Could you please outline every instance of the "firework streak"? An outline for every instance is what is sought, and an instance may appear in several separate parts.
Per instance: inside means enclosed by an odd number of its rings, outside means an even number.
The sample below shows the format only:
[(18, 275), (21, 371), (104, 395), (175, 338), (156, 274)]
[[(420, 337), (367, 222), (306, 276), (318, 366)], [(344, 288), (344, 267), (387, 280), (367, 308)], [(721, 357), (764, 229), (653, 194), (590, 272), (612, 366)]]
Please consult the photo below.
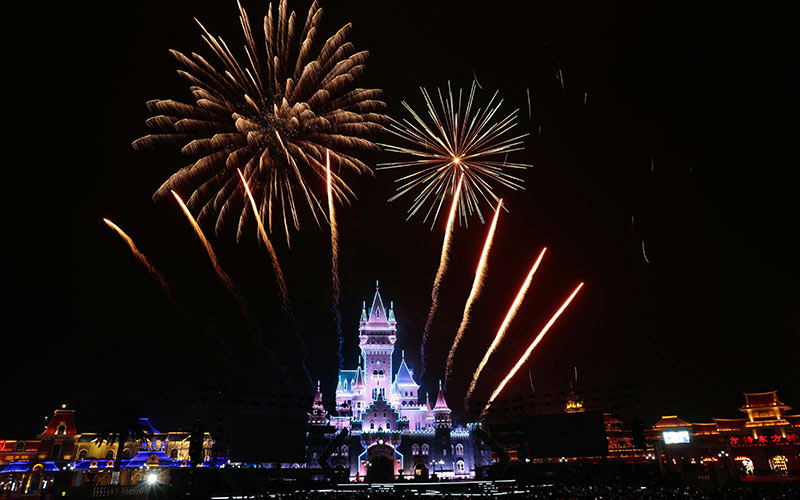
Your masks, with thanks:
[(332, 186), (332, 177), (329, 151), (326, 151), (327, 192), (328, 198), (329, 217), (331, 232), (331, 243), (332, 255), (331, 259), (332, 281), (333, 298), (332, 307), (337, 330), (337, 338), (338, 342), (337, 355), (341, 369), (343, 364), (342, 350), (343, 340), (341, 328), (341, 315), (339, 310), (340, 288), (339, 271), (338, 267), (339, 253), (339, 238), (334, 205)]
[(448, 355), (446, 368), (445, 385), (448, 383), (452, 376), (452, 367), (456, 350), (468, 325), (473, 304), (479, 295), (482, 288), (484, 279), (487, 269), (488, 254), (491, 247), (502, 203), (502, 198), (498, 203), (495, 210), (495, 214), (488, 232), (484, 246), (480, 257), (475, 276), (469, 296), (466, 302), (461, 322), (452, 346)]
[(191, 224), (200, 240), (207, 252), (217, 276), (229, 292), (235, 299), (245, 319), (252, 324), (251, 318), (245, 303), (232, 281), (225, 271), (220, 266), (216, 255), (197, 222), (183, 201), (177, 193), (172, 190), (172, 194), (179, 204), (183, 212)]
[(489, 359), (500, 343), (502, 341), (511, 322), (516, 315), (535, 274), (542, 260), (547, 249), (543, 248), (526, 277), (508, 311), (496, 335), (477, 368), (473, 376), (470, 386), (464, 399), (464, 407), (466, 408), (469, 400), (476, 386), (478, 380)]
[(246, 193), (248, 197), (255, 216), (259, 233), (263, 242), (264, 242), (270, 256), (271, 262), (279, 288), (282, 302), (282, 307), (285, 313), (289, 314), (288, 293), (284, 276), (281, 268), (274, 248), (268, 236), (258, 212), (257, 206), (245, 178), (240, 169), (237, 169)]
[(428, 337), (435, 313), (438, 307), (438, 298), (441, 281), (446, 271), (449, 259), (449, 255), (451, 236), (458, 207), (459, 197), (464, 178), (464, 174), (461, 175), (455, 189), (442, 247), (439, 267), (436, 274), (431, 294), (432, 302), (428, 317), (423, 332), (423, 338), (421, 344), (421, 363), (423, 375), (425, 367), (425, 348)]
[(155, 267), (143, 253), (139, 251), (132, 239), (117, 225), (108, 219), (104, 218), (103, 220), (107, 225), (118, 233), (128, 245), (131, 251), (140, 263), (160, 285), (170, 301), (176, 309), (178, 309), (183, 317), (187, 319), (187, 314), (183, 307), (178, 299), (176, 294), (164, 275), (159, 271)]
[(534, 349), (577, 294), (585, 284), (581, 282), (539, 333), (511, 370), (494, 391), (488, 401), (482, 413), (481, 418), (483, 417), (495, 399), (510, 380), (527, 360)]

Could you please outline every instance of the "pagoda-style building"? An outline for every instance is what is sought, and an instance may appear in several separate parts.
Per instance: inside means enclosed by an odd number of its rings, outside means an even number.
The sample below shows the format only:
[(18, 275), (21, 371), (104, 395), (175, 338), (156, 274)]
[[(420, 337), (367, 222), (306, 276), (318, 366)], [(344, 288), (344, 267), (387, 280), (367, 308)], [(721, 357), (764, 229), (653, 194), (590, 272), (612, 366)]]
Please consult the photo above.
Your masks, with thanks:
[(651, 431), (657, 445), (662, 472), (681, 476), (684, 482), (714, 481), (718, 484), (733, 481), (785, 481), (800, 477), (800, 415), (789, 415), (791, 408), (779, 400), (776, 391), (758, 393), (745, 393), (745, 404), (737, 409), (746, 416), (739, 418), (713, 418), (713, 422), (691, 423), (675, 415), (664, 416), (654, 425)]

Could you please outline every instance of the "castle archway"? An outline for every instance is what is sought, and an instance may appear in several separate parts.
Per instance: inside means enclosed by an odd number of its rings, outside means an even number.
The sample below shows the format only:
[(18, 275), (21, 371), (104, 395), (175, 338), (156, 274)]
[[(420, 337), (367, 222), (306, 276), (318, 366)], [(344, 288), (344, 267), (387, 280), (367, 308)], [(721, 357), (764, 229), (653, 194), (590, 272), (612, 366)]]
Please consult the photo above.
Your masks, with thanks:
[(376, 444), (368, 448), (366, 457), (367, 467), (366, 482), (375, 482), (382, 483), (393, 482), (395, 478), (394, 472), (396, 468), (396, 462), (394, 452), (394, 448), (386, 444)]

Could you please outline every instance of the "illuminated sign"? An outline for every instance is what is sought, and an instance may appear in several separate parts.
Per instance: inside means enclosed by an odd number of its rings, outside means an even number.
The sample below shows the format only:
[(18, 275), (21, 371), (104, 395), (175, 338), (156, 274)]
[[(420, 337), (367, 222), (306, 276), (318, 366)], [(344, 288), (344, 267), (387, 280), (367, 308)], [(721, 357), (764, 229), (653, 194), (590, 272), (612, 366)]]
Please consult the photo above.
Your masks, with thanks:
[(689, 433), (686, 429), (682, 431), (666, 431), (662, 432), (663, 439), (666, 444), (672, 444), (689, 443), (690, 441)]
[(755, 437), (751, 436), (733, 436), (729, 437), (729, 444), (734, 447), (755, 447), (771, 445), (783, 445), (796, 444), (800, 443), (800, 439), (797, 434), (788, 434), (784, 437), (779, 435), (767, 436), (759, 436)]

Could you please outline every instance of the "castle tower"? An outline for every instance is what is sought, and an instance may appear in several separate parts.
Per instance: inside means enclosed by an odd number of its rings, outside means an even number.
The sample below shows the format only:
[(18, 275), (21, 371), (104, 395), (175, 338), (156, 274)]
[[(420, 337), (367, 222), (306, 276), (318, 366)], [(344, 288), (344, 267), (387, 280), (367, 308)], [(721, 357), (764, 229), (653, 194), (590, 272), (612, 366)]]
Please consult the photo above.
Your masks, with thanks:
[(312, 425), (327, 425), (328, 421), (328, 414), (323, 405), (320, 387), (320, 382), (318, 381), (317, 389), (314, 400), (311, 412), (308, 413), (308, 423)]
[(376, 283), (376, 291), (370, 308), (368, 312), (363, 307), (359, 330), (359, 342), (364, 362), (365, 399), (369, 402), (374, 401), (380, 394), (386, 401), (390, 400), (393, 369), (392, 368), (392, 356), (396, 339), (396, 321), (392, 310), (387, 311), (384, 307), (377, 282)]

